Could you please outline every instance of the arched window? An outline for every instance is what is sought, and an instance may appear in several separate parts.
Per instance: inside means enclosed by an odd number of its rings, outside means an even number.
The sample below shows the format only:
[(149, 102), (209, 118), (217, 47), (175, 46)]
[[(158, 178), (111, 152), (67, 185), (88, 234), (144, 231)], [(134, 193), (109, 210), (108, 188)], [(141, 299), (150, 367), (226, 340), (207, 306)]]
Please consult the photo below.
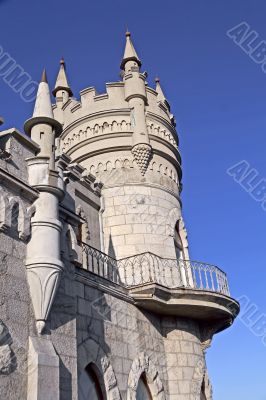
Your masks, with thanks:
[(145, 374), (143, 374), (140, 379), (138, 383), (137, 391), (136, 396), (136, 400), (152, 400), (152, 397), (151, 392), (148, 386)]
[(99, 384), (98, 374), (96, 371), (96, 367), (91, 363), (86, 367), (84, 372), (81, 375), (79, 379), (79, 400), (104, 400), (104, 398), (100, 383)]
[(182, 240), (180, 234), (179, 220), (176, 224), (174, 232), (174, 242), (176, 254), (177, 259), (185, 259), (183, 245)]

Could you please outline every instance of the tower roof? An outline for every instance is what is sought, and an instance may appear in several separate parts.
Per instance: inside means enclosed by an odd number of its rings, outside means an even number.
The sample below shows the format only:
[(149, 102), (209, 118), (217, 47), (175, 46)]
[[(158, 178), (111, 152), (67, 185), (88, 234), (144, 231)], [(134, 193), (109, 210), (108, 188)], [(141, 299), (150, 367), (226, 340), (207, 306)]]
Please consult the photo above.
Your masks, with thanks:
[(170, 106), (168, 101), (165, 96), (160, 83), (160, 79), (158, 77), (155, 79), (156, 85), (156, 89), (155, 89), (158, 95), (157, 98), (157, 100), (161, 102), (166, 104), (169, 109), (170, 109)]
[(70, 96), (73, 96), (73, 94), (68, 82), (66, 74), (66, 70), (65, 61), (63, 57), (62, 57), (60, 61), (60, 67), (56, 82), (55, 87), (52, 93), (55, 97), (58, 90), (64, 90), (68, 92)]
[(127, 30), (126, 35), (126, 44), (123, 58), (121, 64), (121, 69), (124, 69), (125, 63), (132, 60), (137, 62), (139, 66), (141, 66), (141, 62), (137, 54), (131, 39), (131, 34)]
[(60, 123), (54, 119), (51, 100), (50, 95), (50, 91), (49, 86), (47, 80), (46, 70), (44, 69), (38, 89), (37, 95), (36, 97), (34, 110), (32, 118), (26, 121), (24, 127), (25, 132), (30, 135), (32, 127), (38, 124), (46, 123), (52, 125), (55, 130), (55, 134), (60, 134), (62, 130), (62, 127)]

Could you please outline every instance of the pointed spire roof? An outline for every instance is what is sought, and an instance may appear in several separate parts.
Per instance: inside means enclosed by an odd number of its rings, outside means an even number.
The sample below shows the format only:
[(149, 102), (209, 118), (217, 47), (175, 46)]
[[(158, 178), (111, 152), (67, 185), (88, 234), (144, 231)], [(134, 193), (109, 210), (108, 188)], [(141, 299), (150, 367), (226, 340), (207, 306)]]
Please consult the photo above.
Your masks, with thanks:
[(73, 94), (68, 82), (66, 74), (66, 67), (64, 58), (62, 57), (60, 61), (60, 67), (56, 82), (55, 87), (52, 93), (55, 97), (58, 90), (64, 90), (68, 92), (69, 94), (69, 96), (73, 96)]
[(30, 135), (32, 129), (34, 125), (45, 123), (50, 124), (55, 130), (56, 134), (60, 134), (62, 130), (62, 127), (60, 123), (54, 119), (50, 94), (49, 86), (47, 80), (46, 70), (44, 68), (42, 75), (41, 80), (39, 84), (37, 95), (36, 97), (34, 110), (32, 118), (26, 121), (24, 127), (25, 132)]
[(137, 62), (139, 66), (141, 66), (141, 62), (137, 54), (133, 44), (131, 40), (131, 34), (128, 30), (126, 33), (126, 44), (123, 58), (121, 64), (121, 69), (124, 69), (126, 62), (131, 60)]
[(160, 79), (158, 77), (155, 79), (156, 85), (156, 89), (155, 89), (158, 95), (157, 98), (158, 101), (166, 104), (169, 109), (170, 109), (170, 105), (169, 105), (168, 101), (165, 96), (160, 83)]

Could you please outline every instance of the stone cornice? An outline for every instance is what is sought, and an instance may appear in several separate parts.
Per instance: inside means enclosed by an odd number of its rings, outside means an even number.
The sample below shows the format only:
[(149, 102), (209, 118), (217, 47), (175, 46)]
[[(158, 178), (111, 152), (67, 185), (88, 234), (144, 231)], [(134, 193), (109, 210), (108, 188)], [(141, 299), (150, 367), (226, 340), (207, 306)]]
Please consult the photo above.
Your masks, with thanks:
[(72, 211), (62, 205), (59, 205), (59, 214), (65, 217), (66, 216), (68, 217), (73, 221), (77, 223), (83, 223), (84, 221), (84, 219)]
[(18, 178), (12, 175), (6, 171), (4, 169), (0, 168), (0, 183), (2, 184), (13, 191), (18, 192), (24, 198), (31, 201), (32, 202), (38, 198), (39, 194), (39, 192)]
[(123, 151), (131, 151), (132, 146), (130, 145), (128, 146), (115, 146), (111, 148), (110, 147), (97, 150), (83, 155), (74, 160), (79, 163), (94, 156), (100, 155), (103, 154), (116, 152)]
[(169, 142), (162, 138), (152, 134), (149, 134), (149, 137), (153, 140), (162, 144), (169, 148), (175, 155), (177, 158), (180, 164), (181, 164), (181, 156), (179, 150), (175, 147)]
[(153, 148), (153, 152), (158, 155), (165, 159), (166, 159), (172, 164), (175, 166), (178, 172), (180, 181), (181, 181), (182, 177), (182, 169), (180, 163), (172, 157), (164, 152), (160, 150), (156, 149)]
[(81, 124), (88, 121), (107, 116), (118, 116), (116, 115), (123, 116), (129, 116), (130, 114), (130, 110), (129, 108), (126, 108), (122, 109), (115, 109), (100, 111), (90, 114), (81, 117), (76, 119), (68, 125), (66, 127), (63, 131), (60, 137), (61, 141), (62, 140), (66, 137), (69, 132), (70, 131), (77, 127)]
[(84, 283), (84, 284), (95, 288), (98, 289), (103, 292), (108, 293), (112, 295), (117, 298), (121, 299), (129, 303), (134, 304), (134, 300), (132, 298), (128, 293), (127, 289), (126, 289), (119, 285), (117, 285), (99, 276), (94, 275), (91, 273), (81, 268), (76, 267), (75, 272), (75, 277), (78, 282)]
[[(111, 133), (104, 134), (97, 136), (92, 137), (78, 143), (66, 151), (66, 155), (70, 155), (75, 151), (83, 147), (88, 144), (96, 142), (103, 140), (108, 140), (121, 137), (129, 137), (129, 139), (132, 135), (132, 133), (128, 132), (118, 132), (120, 133), (116, 133), (110, 134)], [(122, 146), (117, 147), (116, 145), (115, 147), (114, 147), (99, 149), (99, 153), (96, 154), (100, 154), (105, 153), (111, 151), (115, 151), (111, 149), (115, 148), (115, 150), (119, 148), (121, 150)], [(129, 146), (124, 146), (122, 147), (126, 149), (131, 149), (131, 145)], [(75, 160), (75, 162), (80, 162), (76, 160)], [(93, 153), (90, 153), (90, 157), (91, 155)], [(87, 155), (86, 153), (85, 156)]]
[[(157, 137), (158, 136), (153, 136), (153, 139), (165, 145), (173, 151), (177, 158), (177, 161), (172, 157), (166, 153), (160, 150), (153, 148), (154, 154), (157, 154), (171, 162), (176, 168), (178, 172), (181, 181), (182, 174), (181, 163), (181, 158), (179, 152), (172, 146), (164, 140)], [(95, 151), (84, 154), (74, 159), (78, 163), (90, 158), (96, 156), (103, 154), (122, 151), (131, 151), (131, 144), (127, 146), (117, 146), (101, 148)], [(81, 142), (69, 149), (66, 153), (69, 155), (73, 154), (76, 150), (83, 147), (88, 144), (92, 142), (101, 140), (106, 139), (112, 139), (115, 137), (122, 137), (131, 136), (130, 134), (126, 135), (127, 134), (107, 134), (97, 137), (91, 139), (95, 140), (88, 139), (85, 141)]]
[(34, 153), (39, 152), (40, 148), (38, 144), (33, 141), (29, 136), (27, 136), (19, 131), (18, 129), (14, 128), (10, 128), (10, 129), (3, 131), (0, 132), (0, 139), (6, 137), (7, 136), (15, 137), (18, 141), (23, 143), (26, 147), (34, 152)]
[(178, 135), (176, 129), (170, 124), (168, 120), (164, 118), (160, 115), (153, 113), (149, 111), (146, 112), (146, 117), (157, 121), (158, 122), (163, 124), (174, 136), (177, 140), (177, 146), (179, 142), (178, 138)]

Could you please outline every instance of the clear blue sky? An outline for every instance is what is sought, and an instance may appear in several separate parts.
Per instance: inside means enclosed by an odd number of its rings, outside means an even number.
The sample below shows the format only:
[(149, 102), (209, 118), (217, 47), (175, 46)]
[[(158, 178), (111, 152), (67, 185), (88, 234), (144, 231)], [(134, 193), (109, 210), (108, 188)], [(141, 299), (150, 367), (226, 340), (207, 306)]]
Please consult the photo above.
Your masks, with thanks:
[[(0, 0), (0, 44), (35, 80), (39, 79), (43, 66), (47, 66), (49, 82), (53, 86), (61, 54), (66, 59), (69, 78), (75, 95), (83, 88), (94, 85), (103, 93), (105, 82), (117, 80), (126, 26), (131, 30), (136, 48), (149, 75), (149, 81), (153, 86), (153, 79), (158, 74), (176, 117), (183, 159), (184, 183), (183, 197), (184, 213), (189, 235), (192, 258), (218, 265), (228, 273), (231, 291), (234, 297), (247, 296), (257, 305), (261, 314), (266, 313), (265, 289), (266, 275), (265, 263), (266, 213), (226, 172), (227, 168), (241, 160), (246, 160), (259, 171), (261, 178), (266, 177), (266, 74), (237, 46), (226, 35), (226, 30), (245, 20), (257, 32), (262, 40), (266, 39), (266, 0), (185, 0), (143, 1), (100, 0), (96, 1), (36, 0)], [(239, 319), (232, 328), (216, 336), (207, 357), (211, 379), (214, 386), (214, 400), (266, 400), (266, 347)], [(6, 120), (5, 127), (15, 126), (22, 129), (24, 120), (30, 116), (33, 105), (24, 103), (0, 78), (0, 113)]]

